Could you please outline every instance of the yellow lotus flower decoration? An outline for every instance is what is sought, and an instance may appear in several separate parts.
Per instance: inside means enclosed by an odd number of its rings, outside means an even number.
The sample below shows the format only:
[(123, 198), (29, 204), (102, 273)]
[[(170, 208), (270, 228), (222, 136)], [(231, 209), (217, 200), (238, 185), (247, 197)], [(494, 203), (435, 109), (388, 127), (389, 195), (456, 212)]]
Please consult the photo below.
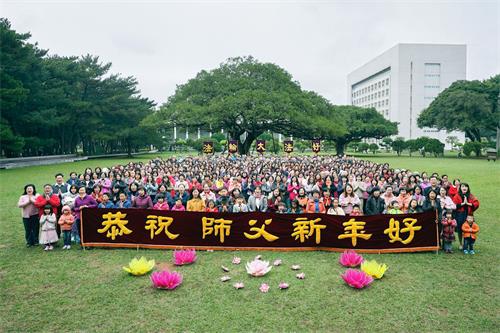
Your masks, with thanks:
[(155, 264), (155, 260), (147, 260), (144, 256), (139, 259), (135, 258), (131, 260), (128, 267), (123, 267), (124, 270), (129, 273), (136, 276), (144, 275), (152, 270)]
[(361, 270), (365, 272), (367, 274), (377, 279), (381, 279), (388, 268), (389, 267), (385, 264), (380, 264), (376, 262), (378, 261), (372, 260), (365, 260), (361, 265)]

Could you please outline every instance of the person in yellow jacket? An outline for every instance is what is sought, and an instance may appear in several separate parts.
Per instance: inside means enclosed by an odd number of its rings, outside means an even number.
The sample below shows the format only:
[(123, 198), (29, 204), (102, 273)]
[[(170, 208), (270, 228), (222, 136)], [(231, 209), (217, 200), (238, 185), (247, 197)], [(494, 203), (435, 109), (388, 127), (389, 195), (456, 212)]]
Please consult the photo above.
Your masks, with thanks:
[(473, 247), (479, 231), (479, 226), (475, 223), (473, 215), (469, 214), (466, 219), (465, 223), (462, 226), (462, 230), (464, 242), (464, 246), (463, 248), (464, 254), (475, 254)]
[(205, 203), (203, 199), (200, 196), (198, 189), (193, 189), (191, 196), (192, 194), (192, 196), (190, 200), (188, 200), (187, 205), (187, 211), (200, 212), (206, 211), (205, 210)]

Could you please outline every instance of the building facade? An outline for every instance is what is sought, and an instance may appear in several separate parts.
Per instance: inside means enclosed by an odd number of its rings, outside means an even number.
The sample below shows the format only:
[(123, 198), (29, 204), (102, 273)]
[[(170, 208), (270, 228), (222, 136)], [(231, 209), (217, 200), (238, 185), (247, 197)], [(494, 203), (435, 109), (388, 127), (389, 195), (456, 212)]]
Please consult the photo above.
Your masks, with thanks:
[(348, 98), (352, 105), (363, 107), (373, 107), (386, 118), (398, 123), (399, 136), (409, 139), (413, 139), (424, 136), (438, 139), (445, 144), (447, 136), (456, 136), (460, 142), (464, 142), (466, 136), (461, 132), (453, 132), (441, 131), (431, 128), (418, 128), (417, 119), (419, 115), (432, 101), (438, 94), (451, 85), (455, 80), (466, 80), (466, 45), (432, 44), (398, 44), (352, 72), (348, 76)]

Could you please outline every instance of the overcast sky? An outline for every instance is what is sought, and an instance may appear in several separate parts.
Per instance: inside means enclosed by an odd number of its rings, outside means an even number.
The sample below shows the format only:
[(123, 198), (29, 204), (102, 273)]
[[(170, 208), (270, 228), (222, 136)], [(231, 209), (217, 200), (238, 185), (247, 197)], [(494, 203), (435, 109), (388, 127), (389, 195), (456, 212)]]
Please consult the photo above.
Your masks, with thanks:
[(20, 32), (31, 32), (33, 41), (53, 54), (68, 55), (96, 54), (104, 61), (113, 63), (112, 71), (137, 77), (143, 95), (161, 103), (174, 93), (176, 85), (186, 82), (202, 69), (213, 69), (229, 57), (251, 55), (263, 62), (272, 62), (288, 70), (304, 89), (316, 91), (336, 104), (347, 103), (347, 74), (397, 43), (452, 43), (467, 44), (467, 79), (482, 79), (500, 73), (500, 26), (500, 1), (241, 1), (43, 1), (1, 0), (0, 15), (9, 19), (14, 29)]

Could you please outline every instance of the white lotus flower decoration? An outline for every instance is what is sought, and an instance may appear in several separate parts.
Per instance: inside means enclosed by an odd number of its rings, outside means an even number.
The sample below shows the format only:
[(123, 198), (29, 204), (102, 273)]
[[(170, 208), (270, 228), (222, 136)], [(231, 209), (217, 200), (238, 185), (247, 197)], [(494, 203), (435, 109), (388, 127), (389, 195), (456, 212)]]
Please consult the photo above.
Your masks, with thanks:
[(272, 267), (269, 263), (269, 261), (263, 261), (259, 259), (256, 259), (250, 262), (247, 262), (246, 267), (247, 273), (255, 277), (260, 277), (266, 275), (272, 268)]

